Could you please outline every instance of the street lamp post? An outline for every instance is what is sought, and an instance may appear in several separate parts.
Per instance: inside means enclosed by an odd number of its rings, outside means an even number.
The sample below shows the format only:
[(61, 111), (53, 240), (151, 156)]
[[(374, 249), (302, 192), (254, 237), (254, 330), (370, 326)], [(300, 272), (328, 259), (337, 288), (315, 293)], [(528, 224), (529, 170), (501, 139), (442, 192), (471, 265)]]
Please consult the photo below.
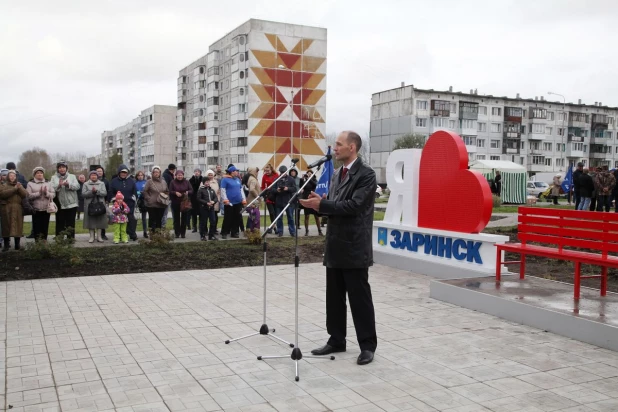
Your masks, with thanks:
[(563, 150), (565, 151), (563, 161), (565, 161), (565, 159), (568, 164), (568, 160), (566, 154), (566, 149), (564, 144), (566, 131), (565, 121), (566, 119), (566, 100), (564, 95), (557, 93), (551, 92), (551, 91), (547, 93), (549, 94), (547, 95), (556, 95), (562, 97), (563, 101), (563, 112), (562, 123), (563, 127), (562, 134), (562, 142)]

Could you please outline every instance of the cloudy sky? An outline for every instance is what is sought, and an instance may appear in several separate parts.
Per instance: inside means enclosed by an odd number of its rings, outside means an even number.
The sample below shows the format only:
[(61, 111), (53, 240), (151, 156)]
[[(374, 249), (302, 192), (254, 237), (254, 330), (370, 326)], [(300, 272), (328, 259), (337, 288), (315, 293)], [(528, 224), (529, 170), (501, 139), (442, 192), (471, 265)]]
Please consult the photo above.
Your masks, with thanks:
[(0, 163), (18, 159), (20, 153), (36, 145), (52, 152), (83, 151), (90, 155), (100, 152), (100, 132), (123, 125), (152, 104), (176, 104), (176, 80), (180, 69), (206, 53), (210, 44), (251, 17), (328, 28), (327, 133), (352, 128), (364, 136), (368, 134), (371, 93), (400, 86), (401, 81), (423, 88), (465, 90), (478, 88), (479, 94), (539, 96), (550, 90), (566, 95), (568, 101), (600, 102), (618, 107), (618, 31), (616, 21), (618, 2), (614, 0), (525, 0), (511, 1), (437, 0), (420, 2), (411, 0), (314, 0), (310, 1), (246, 0), (221, 1), (187, 0), (176, 2), (160, 0), (101, 0), (94, 2), (73, 0), (0, 1)]

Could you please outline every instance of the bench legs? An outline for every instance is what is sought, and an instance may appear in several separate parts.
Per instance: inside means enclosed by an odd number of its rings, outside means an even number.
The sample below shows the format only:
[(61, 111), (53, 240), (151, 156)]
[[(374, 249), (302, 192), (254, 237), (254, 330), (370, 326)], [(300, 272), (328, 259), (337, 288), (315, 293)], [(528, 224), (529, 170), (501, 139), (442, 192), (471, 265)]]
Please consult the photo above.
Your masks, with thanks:
[(521, 254), (520, 273), (520, 280), (523, 280), (525, 276), (526, 259), (526, 255), (525, 254)]
[(601, 280), (601, 296), (606, 296), (607, 288), (607, 267), (603, 267), (602, 269)]
[(502, 257), (501, 249), (498, 247), (496, 247), (497, 251), (496, 262), (496, 282), (500, 282), (501, 280), (501, 270), (502, 262), (501, 255)]
[(579, 300), (580, 296), (581, 274), (581, 263), (577, 261), (575, 263), (575, 267), (574, 288), (574, 298), (575, 300)]

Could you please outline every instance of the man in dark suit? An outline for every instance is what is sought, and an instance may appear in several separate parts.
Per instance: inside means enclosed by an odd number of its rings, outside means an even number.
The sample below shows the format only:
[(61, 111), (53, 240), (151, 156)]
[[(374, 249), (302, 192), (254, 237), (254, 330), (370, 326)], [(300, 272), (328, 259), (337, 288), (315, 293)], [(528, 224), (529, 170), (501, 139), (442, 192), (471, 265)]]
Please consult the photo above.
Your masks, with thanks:
[(337, 138), (334, 149), (336, 159), (344, 163), (333, 176), (328, 195), (322, 197), (312, 192), (308, 199), (300, 201), (304, 207), (314, 209), (322, 215), (328, 216), (324, 263), (326, 267), (326, 302), (327, 328), (330, 338), (324, 346), (310, 352), (315, 355), (325, 355), (346, 350), (346, 323), (347, 317), (346, 296), (347, 292), (361, 353), (356, 361), (360, 365), (369, 364), (373, 359), (377, 344), (377, 338), (375, 324), (375, 315), (370, 286), (368, 282), (368, 268), (373, 264), (372, 245), (373, 217), (376, 183), (375, 172), (357, 156), (363, 142), (357, 133), (351, 131), (341, 132)]

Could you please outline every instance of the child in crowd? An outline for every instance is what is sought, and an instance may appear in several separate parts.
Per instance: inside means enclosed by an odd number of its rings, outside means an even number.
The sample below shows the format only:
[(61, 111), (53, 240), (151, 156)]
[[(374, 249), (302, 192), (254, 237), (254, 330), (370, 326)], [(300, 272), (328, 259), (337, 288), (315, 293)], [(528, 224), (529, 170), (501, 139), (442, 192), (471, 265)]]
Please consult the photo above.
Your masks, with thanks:
[(118, 244), (120, 242), (124, 243), (128, 243), (128, 237), (126, 231), (128, 219), (128, 215), (130, 211), (129, 207), (124, 201), (124, 197), (121, 192), (118, 192), (115, 197), (115, 199), (112, 208), (112, 212), (114, 216), (112, 221), (114, 228), (114, 244)]

